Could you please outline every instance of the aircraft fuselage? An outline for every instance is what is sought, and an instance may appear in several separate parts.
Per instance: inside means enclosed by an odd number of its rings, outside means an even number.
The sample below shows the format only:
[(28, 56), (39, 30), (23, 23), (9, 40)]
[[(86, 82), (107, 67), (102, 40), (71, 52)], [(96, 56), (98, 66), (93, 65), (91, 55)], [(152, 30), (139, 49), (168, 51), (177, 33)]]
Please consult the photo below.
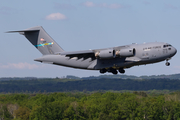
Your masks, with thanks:
[(102, 49), (87, 50), (81, 51), (77, 51), (67, 52), (62, 49), (46, 32), (41, 26), (36, 26), (38, 27), (33, 27), (25, 30), (15, 31), (9, 31), (12, 32), (18, 32), (22, 35), (23, 35), (31, 42), (33, 46), (37, 48), (43, 55), (42, 57), (35, 59), (35, 61), (39, 61), (39, 62), (70, 67), (82, 69), (95, 70), (99, 70), (100, 72), (101, 73), (110, 72), (114, 74), (117, 74), (117, 70), (121, 73), (125, 73), (124, 69), (139, 65), (148, 64), (154, 63), (166, 60), (166, 65), (168, 66), (171, 64), (167, 61), (175, 55), (177, 51), (174, 47), (167, 43), (159, 42), (148, 43), (140, 44), (134, 44), (122, 46), (108, 48)]
[[(82, 58), (78, 59), (77, 57), (73, 57), (71, 58), (64, 55), (59, 54), (57, 55), (46, 55), (40, 58), (34, 60), (37, 61), (38, 61), (46, 63), (50, 63), (58, 65), (76, 68), (94, 70), (99, 70), (104, 68), (108, 69), (109, 68), (119, 69), (120, 68), (129, 68), (133, 66), (139, 65), (148, 64), (154, 63), (166, 60), (168, 60), (177, 53), (176, 49), (169, 44), (165, 43), (157, 42), (153, 42), (155, 43), (134, 44), (129, 45), (125, 46), (114, 47), (113, 49), (118, 50), (118, 49), (127, 48), (134, 48), (135, 50), (135, 55), (131, 57), (118, 57), (106, 59), (97, 58), (93, 60), (91, 58), (85, 59)], [(112, 49), (110, 48), (105, 48), (108, 49)], [(99, 50), (103, 50), (105, 49), (101, 49)]]

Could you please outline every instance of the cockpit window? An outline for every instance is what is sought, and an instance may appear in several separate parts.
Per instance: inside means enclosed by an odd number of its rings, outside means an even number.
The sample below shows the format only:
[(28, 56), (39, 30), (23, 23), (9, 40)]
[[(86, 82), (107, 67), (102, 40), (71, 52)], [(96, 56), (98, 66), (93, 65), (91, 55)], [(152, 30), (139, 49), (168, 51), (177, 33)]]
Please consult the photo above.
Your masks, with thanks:
[(163, 45), (164, 49), (165, 48), (173, 45), (167, 44), (167, 45)]
[(163, 45), (163, 48), (167, 47), (167, 45)]

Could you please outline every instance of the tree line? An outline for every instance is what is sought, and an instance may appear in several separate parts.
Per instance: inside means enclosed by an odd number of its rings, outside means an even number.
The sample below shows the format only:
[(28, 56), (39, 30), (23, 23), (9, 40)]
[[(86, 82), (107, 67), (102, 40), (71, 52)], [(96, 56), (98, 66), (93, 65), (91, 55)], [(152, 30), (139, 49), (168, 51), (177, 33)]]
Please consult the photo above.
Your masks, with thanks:
[(71, 79), (67, 79), (51, 78), (53, 79), (47, 78), (49, 79), (44, 79), (20, 80), (0, 81), (0, 93), (6, 93), (11, 92), (9, 93), (23, 92), (27, 91), (32, 92), (44, 91), (49, 92), (55, 92), (82, 91), (91, 91), (106, 90), (104, 91), (111, 90), (117, 91), (122, 90), (142, 91), (143, 91), (154, 90), (152, 89), (161, 90), (171, 90), (175, 91), (180, 89), (180, 80), (178, 79), (168, 79), (164, 78), (152, 79), (144, 79), (140, 80), (128, 79), (115, 79), (107, 78), (84, 80), (80, 80), (74, 79), (76, 80)]

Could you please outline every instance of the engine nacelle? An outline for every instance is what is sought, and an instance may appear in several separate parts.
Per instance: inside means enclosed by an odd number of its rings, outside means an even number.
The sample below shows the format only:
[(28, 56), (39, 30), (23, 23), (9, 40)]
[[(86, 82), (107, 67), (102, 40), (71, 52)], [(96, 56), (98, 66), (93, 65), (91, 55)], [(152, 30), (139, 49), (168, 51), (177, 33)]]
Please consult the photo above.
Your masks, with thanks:
[(135, 55), (135, 51), (136, 52), (134, 48), (124, 48), (126, 49), (121, 49), (118, 51), (116, 51), (116, 56), (125, 57), (131, 57)]
[(96, 58), (105, 59), (115, 58), (116, 57), (115, 50), (111, 49), (106, 49), (108, 50), (102, 50), (98, 52), (95, 53), (95, 56)]

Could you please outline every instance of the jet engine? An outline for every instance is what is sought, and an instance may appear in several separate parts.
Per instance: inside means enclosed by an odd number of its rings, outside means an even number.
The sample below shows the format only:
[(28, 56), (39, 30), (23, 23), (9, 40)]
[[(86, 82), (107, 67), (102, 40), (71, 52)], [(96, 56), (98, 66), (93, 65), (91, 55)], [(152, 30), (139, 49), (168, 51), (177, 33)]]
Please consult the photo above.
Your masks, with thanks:
[(134, 48), (124, 48), (126, 49), (121, 49), (115, 52), (117, 53), (115, 54), (116, 56), (125, 57), (130, 57), (134, 56), (136, 51), (135, 50)]
[(135, 55), (135, 49), (133, 48), (124, 48), (126, 49), (121, 49), (116, 51), (112, 49), (102, 50), (95, 53), (95, 57), (97, 58), (104, 59), (108, 59), (118, 57), (131, 57)]
[(96, 58), (105, 59), (115, 58), (116, 57), (115, 52), (116, 51), (112, 49), (108, 49), (106, 50), (102, 50), (95, 53), (95, 56)]

